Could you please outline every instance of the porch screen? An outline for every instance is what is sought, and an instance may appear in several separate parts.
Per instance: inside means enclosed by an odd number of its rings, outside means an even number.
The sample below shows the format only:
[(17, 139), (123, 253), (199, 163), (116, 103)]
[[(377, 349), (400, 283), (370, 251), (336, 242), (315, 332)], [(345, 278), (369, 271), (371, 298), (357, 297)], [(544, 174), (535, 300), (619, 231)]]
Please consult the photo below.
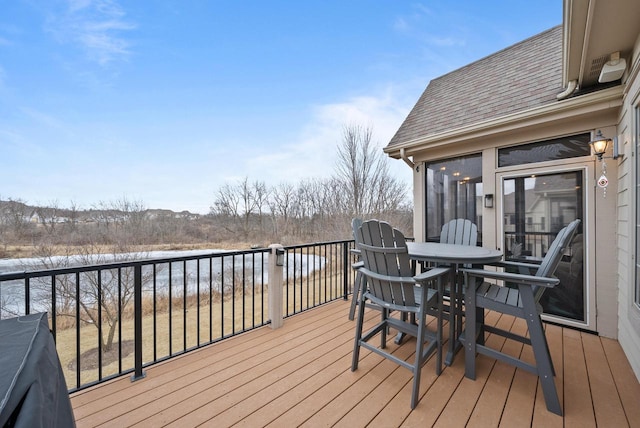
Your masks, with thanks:
[(441, 229), (444, 224), (453, 219), (460, 218), (468, 219), (478, 225), (478, 244), (482, 243), (482, 158), (481, 153), (467, 156), (448, 159), (426, 163), (426, 241), (439, 241)]
[(509, 147), (498, 149), (498, 167), (504, 167), (513, 166), (525, 164), (563, 159), (590, 155), (590, 145), (589, 147), (590, 136), (589, 132), (582, 134), (564, 137), (538, 142)]

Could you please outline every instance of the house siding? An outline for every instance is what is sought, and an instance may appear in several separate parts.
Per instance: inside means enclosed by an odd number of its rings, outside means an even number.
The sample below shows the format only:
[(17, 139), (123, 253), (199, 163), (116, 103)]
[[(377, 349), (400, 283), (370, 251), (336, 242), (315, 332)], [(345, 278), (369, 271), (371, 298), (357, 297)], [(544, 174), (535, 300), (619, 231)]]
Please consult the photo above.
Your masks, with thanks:
[(636, 256), (635, 251), (636, 239), (635, 234), (637, 197), (635, 188), (636, 178), (639, 173), (636, 167), (636, 138), (635, 109), (640, 106), (640, 37), (636, 42), (634, 52), (627, 89), (621, 113), (621, 117), (617, 133), (625, 156), (620, 164), (618, 177), (617, 238), (618, 266), (618, 304), (619, 308), (618, 327), (618, 339), (636, 375), (640, 380), (640, 308), (634, 303), (635, 293), (635, 272)]

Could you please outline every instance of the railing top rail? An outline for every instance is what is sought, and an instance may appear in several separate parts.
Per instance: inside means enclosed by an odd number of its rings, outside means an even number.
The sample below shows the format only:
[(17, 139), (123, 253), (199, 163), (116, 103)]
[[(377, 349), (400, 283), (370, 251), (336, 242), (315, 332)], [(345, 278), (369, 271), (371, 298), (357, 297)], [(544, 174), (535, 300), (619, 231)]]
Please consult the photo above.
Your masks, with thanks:
[(258, 249), (226, 251), (215, 251), (204, 253), (174, 257), (154, 258), (149, 258), (136, 260), (104, 263), (51, 269), (46, 269), (27, 271), (22, 271), (6, 272), (0, 273), (0, 282), (28, 278), (34, 278), (46, 276), (71, 274), (99, 270), (104, 270), (133, 267), (137, 266), (152, 265), (214, 258), (236, 256), (260, 253), (267, 253), (271, 250), (267, 248), (260, 248)]
[(309, 247), (340, 244), (347, 243), (355, 241), (352, 239), (348, 239), (344, 240), (324, 241), (317, 242), (300, 244), (284, 246), (282, 247), (286, 250), (290, 250)]
[[(154, 265), (168, 263), (224, 257), (238, 256), (250, 254), (267, 253), (271, 251), (269, 248), (254, 248), (247, 250), (213, 251), (204, 253), (173, 257), (146, 258), (137, 260), (103, 263), (60, 268), (4, 272), (0, 272), (0, 282), (29, 278), (35, 278), (56, 275), (62, 275), (79, 273), (100, 270), (105, 270), (123, 268), (128, 268), (137, 266)], [(284, 246), (284, 250), (293, 250), (318, 246), (332, 245), (353, 242), (353, 239), (342, 240), (326, 241)]]

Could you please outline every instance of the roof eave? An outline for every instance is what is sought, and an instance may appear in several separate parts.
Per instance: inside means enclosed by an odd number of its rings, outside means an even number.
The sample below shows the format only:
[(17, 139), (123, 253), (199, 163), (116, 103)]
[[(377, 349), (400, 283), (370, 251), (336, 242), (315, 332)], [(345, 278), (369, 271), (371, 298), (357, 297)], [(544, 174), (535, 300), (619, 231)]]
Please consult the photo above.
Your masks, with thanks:
[(606, 109), (619, 108), (622, 104), (623, 86), (622, 85), (571, 98), (503, 116), (472, 124), (443, 132), (385, 147), (383, 151), (393, 158), (400, 159), (403, 148), (406, 156), (412, 156), (418, 152), (437, 147), (451, 145), (489, 136), (498, 133), (506, 132), (521, 128), (551, 121), (561, 117), (568, 117)]

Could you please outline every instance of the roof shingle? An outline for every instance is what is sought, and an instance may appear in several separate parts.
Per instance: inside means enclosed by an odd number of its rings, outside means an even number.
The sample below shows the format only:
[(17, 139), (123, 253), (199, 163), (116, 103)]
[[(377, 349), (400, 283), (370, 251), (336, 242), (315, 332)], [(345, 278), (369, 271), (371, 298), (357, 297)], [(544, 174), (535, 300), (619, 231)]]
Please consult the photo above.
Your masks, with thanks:
[(562, 25), (553, 28), (431, 81), (414, 107), (389, 143), (388, 147), (423, 138), (436, 134), (551, 103), (557, 102), (556, 95), (562, 91)]

